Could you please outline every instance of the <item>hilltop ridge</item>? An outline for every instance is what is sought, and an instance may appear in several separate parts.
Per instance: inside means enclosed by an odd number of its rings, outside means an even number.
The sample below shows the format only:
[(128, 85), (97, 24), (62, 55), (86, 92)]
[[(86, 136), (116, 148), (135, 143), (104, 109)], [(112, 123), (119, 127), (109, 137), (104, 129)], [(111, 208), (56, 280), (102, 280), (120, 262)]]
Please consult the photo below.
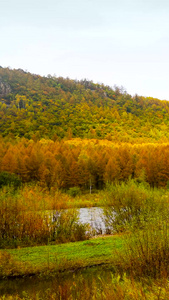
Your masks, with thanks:
[(103, 84), (97, 84), (85, 79), (81, 80), (74, 80), (67, 78), (57, 77), (49, 75), (44, 77), (26, 72), (21, 69), (14, 70), (0, 67), (0, 133), (2, 136), (23, 137), (30, 139), (34, 138), (38, 139), (45, 138), (53, 139), (74, 138), (78, 137), (83, 138), (107, 139), (112, 141), (133, 142), (138, 140), (148, 142), (153, 141), (168, 141), (169, 137), (169, 102), (150, 97), (134, 96), (129, 95), (123, 88), (107, 86)]

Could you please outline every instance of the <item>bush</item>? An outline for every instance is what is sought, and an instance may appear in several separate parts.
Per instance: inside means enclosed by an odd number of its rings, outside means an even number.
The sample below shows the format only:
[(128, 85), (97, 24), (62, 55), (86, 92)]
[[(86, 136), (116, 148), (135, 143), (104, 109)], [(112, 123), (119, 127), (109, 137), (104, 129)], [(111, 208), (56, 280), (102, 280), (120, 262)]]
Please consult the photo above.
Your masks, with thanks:
[(159, 227), (159, 224), (150, 224), (143, 230), (132, 233), (131, 237), (126, 239), (126, 245), (123, 252), (118, 254), (118, 258), (119, 262), (118, 266), (123, 273), (125, 271), (130, 273), (130, 275), (140, 278), (142, 277), (163, 278), (167, 278), (169, 274), (169, 241), (168, 224), (161, 224)]
[(70, 242), (78, 241), (87, 239), (89, 238), (88, 229), (89, 229), (87, 224), (80, 224), (79, 221), (78, 214), (77, 210), (70, 209), (66, 211), (63, 211), (57, 215), (56, 220), (53, 225), (53, 240), (59, 243)]
[(12, 186), (15, 188), (16, 188), (20, 187), (22, 182), (20, 178), (15, 174), (6, 172), (5, 170), (4, 172), (0, 172), (0, 188), (2, 188), (2, 187), (7, 185)]
[(48, 205), (44, 198), (39, 194), (39, 190), (31, 189), (23, 189), (21, 194), (20, 190), (14, 193), (13, 192), (13, 188), (7, 187), (0, 188), (0, 248), (23, 246), (30, 246), (43, 244), (47, 244), (54, 241), (56, 242), (73, 241), (87, 239), (89, 230), (87, 226), (79, 223), (77, 211), (69, 210), (62, 210), (58, 212), (55, 221), (51, 216), (55, 210), (48, 210)]
[(114, 185), (110, 185), (108, 188), (108, 195), (107, 199), (105, 203), (104, 214), (104, 219), (107, 228), (111, 228), (112, 231), (117, 232), (122, 232), (132, 228), (135, 229), (141, 228), (144, 224), (157, 209), (158, 206), (160, 210), (160, 206), (159, 206), (161, 199), (161, 192), (156, 190), (151, 189), (150, 187), (144, 184), (145, 183), (140, 184), (133, 180), (130, 180), (126, 183), (118, 183)]
[(118, 254), (117, 261), (118, 259), (118, 265), (122, 272), (127, 271), (131, 273), (130, 275), (138, 278), (146, 276), (146, 277), (161, 278), (168, 278), (169, 272), (169, 209), (168, 196), (166, 195), (162, 197), (156, 190), (148, 191), (145, 201), (141, 207), (140, 205), (140, 213), (138, 216), (136, 212), (136, 214), (131, 216), (131, 220), (127, 223), (127, 228), (129, 228), (130, 235), (124, 235), (125, 240), (125, 244), (124, 251)]
[(7, 276), (16, 276), (22, 272), (26, 271), (26, 269), (23, 263), (16, 261), (15, 260), (9, 253), (5, 251), (1, 251), (0, 254), (0, 278), (5, 278)]
[(81, 194), (81, 191), (79, 187), (71, 187), (73, 188), (69, 188), (68, 193), (69, 195), (73, 197), (77, 196)]

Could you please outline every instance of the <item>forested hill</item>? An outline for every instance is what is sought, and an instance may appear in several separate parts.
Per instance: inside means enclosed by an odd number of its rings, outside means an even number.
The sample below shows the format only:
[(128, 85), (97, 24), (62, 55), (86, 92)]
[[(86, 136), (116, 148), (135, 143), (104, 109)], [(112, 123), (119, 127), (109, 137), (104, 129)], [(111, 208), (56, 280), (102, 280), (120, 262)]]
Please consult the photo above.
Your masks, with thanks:
[(16, 70), (0, 67), (0, 135), (5, 136), (14, 137), (18, 136), (36, 140), (43, 138), (57, 139), (78, 137), (83, 138), (106, 139), (114, 141), (127, 142), (164, 142), (169, 141), (169, 102), (156, 99), (150, 97), (146, 98), (138, 95), (132, 96), (128, 94), (121, 88), (116, 87), (112, 88), (103, 84), (96, 84), (91, 81), (85, 80), (73, 80), (66, 78), (49, 76), (44, 77), (26, 72), (20, 69)]

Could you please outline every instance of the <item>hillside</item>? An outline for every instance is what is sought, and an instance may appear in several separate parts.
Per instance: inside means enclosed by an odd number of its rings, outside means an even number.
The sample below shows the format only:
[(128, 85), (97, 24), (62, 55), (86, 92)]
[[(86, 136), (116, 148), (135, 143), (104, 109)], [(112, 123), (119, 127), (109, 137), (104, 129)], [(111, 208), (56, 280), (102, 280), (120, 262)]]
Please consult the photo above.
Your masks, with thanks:
[(137, 142), (167, 142), (169, 139), (169, 102), (151, 98), (147, 98), (136, 95), (133, 97), (118, 87), (112, 88), (103, 84), (96, 84), (85, 79), (80, 81), (66, 78), (49, 76), (44, 77), (26, 72), (20, 69), (16, 70), (0, 67), (0, 133), (3, 137), (8, 136), (12, 138), (17, 136), (37, 140), (44, 138), (49, 138), (55, 140), (59, 139), (76, 137), (93, 139), (107, 139), (113, 141), (136, 143)]

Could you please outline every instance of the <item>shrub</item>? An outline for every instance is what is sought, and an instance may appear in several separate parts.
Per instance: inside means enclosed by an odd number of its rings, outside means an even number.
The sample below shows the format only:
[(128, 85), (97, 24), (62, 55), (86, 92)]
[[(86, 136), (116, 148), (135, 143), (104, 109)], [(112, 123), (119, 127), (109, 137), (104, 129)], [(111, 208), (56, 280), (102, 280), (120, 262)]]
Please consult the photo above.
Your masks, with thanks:
[(78, 214), (77, 210), (70, 209), (68, 210), (64, 210), (59, 213), (57, 217), (55, 223), (54, 221), (52, 232), (53, 230), (53, 240), (64, 243), (65, 242), (70, 242), (88, 239), (89, 238), (88, 229), (88, 225), (86, 224), (80, 224), (79, 221)]
[(23, 274), (26, 269), (23, 263), (15, 261), (13, 257), (7, 252), (5, 251), (1, 251), (0, 254), (0, 277), (5, 278), (3, 277), (10, 276), (15, 276), (21, 273), (23, 270)]
[(111, 228), (112, 231), (117, 232), (121, 232), (130, 229), (131, 231), (131, 227), (136, 228), (142, 228), (143, 225), (157, 209), (157, 206), (159, 206), (161, 195), (159, 191), (151, 189), (148, 185), (140, 184), (133, 180), (130, 180), (126, 183), (118, 183), (114, 185), (109, 186), (107, 199), (105, 203), (104, 214), (104, 219), (107, 228)]
[(16, 188), (20, 187), (22, 182), (20, 178), (16, 174), (5, 172), (7, 171), (2, 171), (4, 172), (0, 172), (0, 188), (7, 185), (12, 186), (15, 188)]
[(70, 189), (69, 187), (68, 194), (73, 197), (77, 196), (81, 194), (81, 191), (79, 187), (71, 187)]
[(47, 198), (48, 202), (44, 200), (47, 200), (40, 194), (39, 190), (31, 189), (27, 189), (19, 190), (15, 193), (13, 193), (13, 189), (7, 186), (0, 190), (0, 248), (23, 246), (29, 246), (34, 245), (47, 244), (54, 241), (57, 242), (71, 241), (82, 240), (88, 238), (87, 229), (89, 231), (86, 225), (80, 224), (78, 220), (78, 213), (72, 210), (65, 210), (59, 211), (55, 221), (51, 216), (52, 210), (47, 210), (49, 203), (49, 209), (52, 203), (51, 201), (52, 197)]
[(146, 276), (146, 277), (161, 278), (168, 278), (169, 272), (169, 205), (166, 197), (157, 197), (157, 199), (154, 197), (153, 201), (149, 201), (146, 208), (141, 212), (140, 217), (140, 222), (138, 227), (138, 222), (135, 223), (135, 219), (134, 217), (130, 225), (130, 235), (124, 235), (126, 243), (125, 242), (124, 252), (118, 254), (118, 265), (122, 271), (122, 272), (126, 271), (130, 272), (132, 276), (137, 276), (138, 278)]
[(125, 247), (123, 252), (118, 254), (118, 262), (119, 260), (118, 266), (122, 272), (124, 271), (129, 272), (132, 276), (140, 278), (143, 277), (163, 278), (167, 278), (169, 274), (169, 240), (168, 225), (164, 224), (161, 228), (156, 224), (149, 224), (149, 228), (133, 233), (130, 238), (127, 238)]

